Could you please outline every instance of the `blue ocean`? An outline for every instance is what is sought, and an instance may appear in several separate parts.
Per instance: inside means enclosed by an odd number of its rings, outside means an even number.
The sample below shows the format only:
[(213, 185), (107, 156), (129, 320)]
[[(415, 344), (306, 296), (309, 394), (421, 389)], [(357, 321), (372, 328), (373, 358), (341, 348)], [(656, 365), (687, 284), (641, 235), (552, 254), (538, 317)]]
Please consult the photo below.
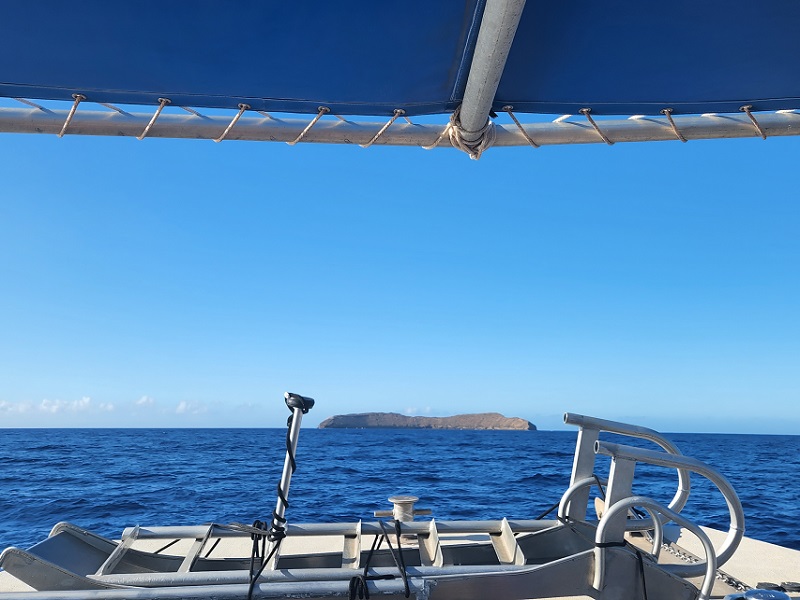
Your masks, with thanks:
[[(117, 537), (125, 526), (249, 522), (268, 519), (274, 506), (285, 453), (285, 429), (6, 429), (0, 431), (0, 549), (11, 545), (26, 547), (45, 537), (55, 523), (66, 520), (110, 537)], [(573, 431), (478, 431), (302, 429), (297, 452), (297, 470), (291, 482), (287, 515), (290, 522), (369, 520), (374, 510), (392, 508), (386, 498), (399, 493), (419, 496), (418, 508), (430, 508), (437, 520), (466, 519), (537, 518), (557, 501), (568, 485), (576, 437)], [(800, 436), (675, 434), (667, 436), (687, 455), (709, 463), (725, 475), (740, 495), (746, 515), (746, 534), (800, 550)], [(684, 513), (702, 524), (726, 530), (729, 522), (726, 504), (713, 486), (699, 476), (692, 476), (692, 494)], [(640, 466), (634, 491), (668, 503), (674, 495), (678, 478), (673, 470)], [(607, 463), (598, 459), (598, 475), (607, 475)]]

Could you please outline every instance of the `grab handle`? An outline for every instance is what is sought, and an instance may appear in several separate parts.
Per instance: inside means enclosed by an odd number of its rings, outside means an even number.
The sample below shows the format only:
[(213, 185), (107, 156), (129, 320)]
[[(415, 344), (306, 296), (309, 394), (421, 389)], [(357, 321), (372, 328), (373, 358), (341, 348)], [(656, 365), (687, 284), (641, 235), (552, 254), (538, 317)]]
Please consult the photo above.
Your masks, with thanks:
[[(563, 418), (566, 424), (578, 426), (580, 430), (573, 467), (571, 484), (593, 476), (595, 451), (594, 446), (601, 431), (650, 441), (671, 455), (682, 456), (681, 452), (673, 443), (658, 432), (648, 428), (572, 413), (565, 413)], [(668, 506), (672, 511), (679, 513), (684, 507), (689, 497), (691, 485), (689, 471), (678, 467), (678, 487), (674, 496)], [(585, 505), (590, 495), (588, 489), (576, 495), (574, 504), (569, 507), (569, 516), (578, 519), (585, 519)], [(639, 528), (652, 528), (652, 519), (647, 519), (642, 523), (638, 523)]]
[[(718, 560), (711, 541), (701, 528), (684, 517), (648, 497), (633, 496), (614, 504), (606, 513), (601, 520), (596, 532), (595, 541), (595, 568), (593, 586), (597, 591), (602, 591), (605, 574), (605, 555), (607, 543), (607, 528), (609, 523), (618, 518), (626, 518), (629, 509), (636, 507), (644, 508), (650, 512), (656, 525), (653, 546), (656, 559), (663, 537), (661, 521), (655, 514), (661, 514), (690, 531), (702, 542), (706, 556), (706, 561), (692, 565), (693, 570), (703, 572), (703, 580), (697, 600), (709, 600), (712, 591), (718, 566)], [(676, 574), (686, 576), (683, 571), (678, 574), (675, 569), (676, 565), (660, 565)]]
[[(619, 459), (654, 465), (686, 470), (699, 474), (713, 483), (723, 495), (730, 514), (730, 523), (728, 535), (717, 553), (717, 561), (719, 566), (725, 564), (735, 551), (744, 535), (744, 512), (738, 496), (730, 483), (720, 472), (703, 462), (686, 456), (678, 456), (656, 451), (642, 449), (613, 443), (598, 441), (595, 445), (596, 453), (612, 457), (615, 462)], [(705, 568), (703, 564), (681, 566), (679, 574), (684, 577), (698, 576), (702, 574)], [(667, 516), (671, 516), (668, 512), (660, 511)]]

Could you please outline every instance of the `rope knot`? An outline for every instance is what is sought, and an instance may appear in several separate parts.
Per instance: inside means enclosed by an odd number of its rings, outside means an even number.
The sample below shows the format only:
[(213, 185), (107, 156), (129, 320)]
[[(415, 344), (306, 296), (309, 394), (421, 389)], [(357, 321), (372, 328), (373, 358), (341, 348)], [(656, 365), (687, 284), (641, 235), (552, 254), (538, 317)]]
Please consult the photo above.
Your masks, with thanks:
[(252, 528), (259, 530), (263, 530), (264, 533), (257, 533), (252, 530), (250, 536), (251, 540), (260, 540), (263, 536), (263, 535), (267, 533), (267, 524), (260, 520), (255, 520), (253, 523)]
[[(480, 160), (481, 154), (495, 143), (496, 133), (494, 122), (488, 118), (486, 123), (479, 131), (466, 131), (462, 126), (460, 120), (460, 107), (453, 112), (450, 118), (450, 122), (448, 126), (448, 135), (452, 145), (468, 154), (472, 160)], [(471, 135), (469, 137), (477, 136), (476, 141), (467, 141), (464, 137), (465, 132)]]

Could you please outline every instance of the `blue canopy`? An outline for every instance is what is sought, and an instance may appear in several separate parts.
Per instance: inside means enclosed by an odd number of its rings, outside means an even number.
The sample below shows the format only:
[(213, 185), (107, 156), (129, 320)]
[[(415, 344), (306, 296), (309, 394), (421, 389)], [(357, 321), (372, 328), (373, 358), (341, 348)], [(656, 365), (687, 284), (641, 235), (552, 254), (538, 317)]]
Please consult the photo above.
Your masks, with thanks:
[[(243, 102), (255, 110), (314, 113), (323, 105), (340, 115), (389, 115), (399, 107), (408, 115), (453, 112), (463, 98), (485, 5), (483, 0), (409, 0), (400, 4), (384, 2), (271, 2), (263, 0), (193, 0), (174, 2), (85, 0), (75, 3), (59, 0), (5, 3), (0, 21), (0, 96), (68, 100), (80, 93), (92, 102), (154, 105), (162, 97), (184, 106), (234, 108)], [(800, 2), (793, 0), (712, 0), (659, 3), (624, 0), (603, 3), (573, 0), (527, 0), (491, 107), (497, 112), (510, 104), (515, 112), (570, 113), (589, 106), (594, 114), (656, 114), (666, 106), (678, 113), (731, 112), (748, 103), (757, 111), (800, 107)]]
[(140, 0), (85, 0), (75, 3), (56, 0), (6, 3), (0, 23), (0, 96), (70, 100), (75, 92), (94, 102), (154, 105), (163, 96), (174, 104), (197, 107), (235, 108), (243, 102), (258, 110), (314, 114), (322, 104), (338, 114), (385, 115), (402, 106), (409, 114), (452, 112), (463, 93), (483, 6), (479, 0), (410, 0), (401, 4), (382, 2), (280, 2), (260, 0), (190, 0), (182, 2), (156, 2)]
[(799, 108), (800, 104), (800, 33), (800, 3), (792, 0), (763, 0), (756, 2), (709, 0), (673, 0), (667, 3), (624, 0), (597, 2), (572, 0), (527, 1), (496, 97), (495, 108), (513, 104), (515, 111), (564, 114), (589, 106), (595, 114), (656, 114), (666, 106), (678, 113), (736, 112), (747, 103), (756, 111)]

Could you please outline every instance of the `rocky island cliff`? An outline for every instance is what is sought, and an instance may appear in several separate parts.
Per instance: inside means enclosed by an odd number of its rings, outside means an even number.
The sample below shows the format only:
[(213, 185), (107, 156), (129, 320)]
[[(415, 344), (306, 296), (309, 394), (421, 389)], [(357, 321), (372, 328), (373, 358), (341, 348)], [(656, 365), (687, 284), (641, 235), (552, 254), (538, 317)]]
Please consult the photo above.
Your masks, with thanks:
[(356, 414), (339, 415), (327, 418), (320, 424), (318, 428), (401, 428), (434, 429), (489, 430), (536, 430), (536, 426), (529, 421), (519, 418), (509, 418), (497, 413), (466, 414), (447, 417), (432, 417), (408, 416), (395, 413), (360, 413)]

